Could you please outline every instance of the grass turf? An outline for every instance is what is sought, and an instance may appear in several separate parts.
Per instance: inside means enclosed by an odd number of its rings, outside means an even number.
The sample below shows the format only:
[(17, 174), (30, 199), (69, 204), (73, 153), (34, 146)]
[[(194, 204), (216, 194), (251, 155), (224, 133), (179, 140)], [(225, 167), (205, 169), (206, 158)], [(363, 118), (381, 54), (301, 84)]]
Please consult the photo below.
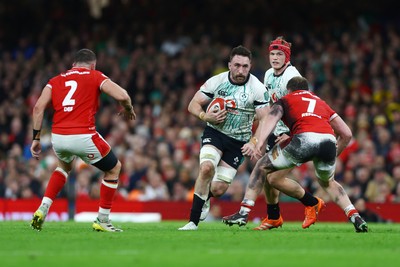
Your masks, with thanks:
[(285, 222), (282, 228), (265, 231), (254, 231), (250, 229), (257, 225), (250, 223), (244, 227), (233, 226), (229, 227), (220, 222), (202, 223), (197, 231), (177, 231), (185, 222), (139, 223), (113, 223), (125, 230), (121, 233), (107, 233), (91, 231), (91, 223), (61, 222), (46, 222), (41, 232), (33, 231), (27, 222), (0, 222), (0, 254), (2, 267), (17, 266), (43, 267), (52, 266), (98, 266), (168, 266), (175, 267), (186, 266), (217, 267), (256, 266), (319, 266), (323, 267), (334, 266), (375, 266), (399, 266), (398, 258), (400, 254), (400, 224), (369, 224), (370, 231), (366, 233), (355, 233), (351, 223), (318, 223), (307, 229), (301, 229), (301, 222)]

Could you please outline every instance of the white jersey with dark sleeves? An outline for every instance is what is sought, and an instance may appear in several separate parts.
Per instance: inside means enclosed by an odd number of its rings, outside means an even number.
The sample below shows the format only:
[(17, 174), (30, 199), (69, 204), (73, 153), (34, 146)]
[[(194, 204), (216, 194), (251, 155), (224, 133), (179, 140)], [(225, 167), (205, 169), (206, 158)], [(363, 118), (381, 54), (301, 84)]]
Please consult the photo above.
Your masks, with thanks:
[[(301, 76), (298, 70), (293, 66), (289, 65), (283, 73), (278, 76), (274, 75), (274, 69), (272, 68), (268, 69), (265, 74), (264, 79), (264, 84), (268, 91), (270, 97), (271, 105), (284, 96), (288, 93), (286, 86), (287, 86), (288, 81), (292, 78), (296, 76)], [(273, 132), (275, 136), (279, 136), (280, 134), (289, 132), (288, 127), (281, 121), (279, 121)]]
[(229, 71), (214, 76), (209, 79), (201, 86), (199, 90), (212, 99), (219, 97), (225, 99), (228, 113), (224, 122), (217, 125), (208, 123), (209, 126), (237, 140), (246, 142), (251, 138), (253, 121), (255, 116), (255, 110), (269, 105), (270, 100), (269, 95), (265, 87), (254, 75), (250, 74), (246, 83), (240, 85), (233, 83), (229, 78)]

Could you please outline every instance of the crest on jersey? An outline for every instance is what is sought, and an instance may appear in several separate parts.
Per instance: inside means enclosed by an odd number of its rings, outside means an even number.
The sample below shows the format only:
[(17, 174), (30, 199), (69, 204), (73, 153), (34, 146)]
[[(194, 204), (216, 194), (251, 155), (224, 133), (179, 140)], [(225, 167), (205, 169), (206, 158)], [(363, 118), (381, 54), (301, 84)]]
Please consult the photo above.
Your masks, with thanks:
[(248, 99), (248, 94), (247, 94), (243, 92), (240, 94), (240, 100), (244, 102)]

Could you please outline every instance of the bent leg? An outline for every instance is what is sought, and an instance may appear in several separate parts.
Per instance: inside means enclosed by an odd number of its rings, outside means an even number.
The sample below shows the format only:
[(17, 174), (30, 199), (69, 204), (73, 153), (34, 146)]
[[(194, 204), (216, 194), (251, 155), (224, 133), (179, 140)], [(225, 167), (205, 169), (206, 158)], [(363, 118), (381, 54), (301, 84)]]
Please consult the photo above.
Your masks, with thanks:
[(336, 180), (332, 179), (328, 181), (318, 180), (321, 186), (329, 195), (334, 202), (343, 210), (345, 210), (348, 206), (352, 204), (347, 194), (344, 189)]
[(298, 199), (302, 198), (304, 196), (305, 192), (304, 188), (302, 188), (300, 184), (299, 184), (295, 181), (284, 176), (282, 176), (278, 174), (273, 176), (269, 175), (267, 178), (270, 185), (289, 196)]
[[(264, 188), (265, 198), (267, 206), (267, 217), (263, 220), (262, 225), (264, 224), (264, 227), (261, 227), (261, 229), (264, 229), (266, 224), (270, 230), (271, 226), (278, 225), (282, 225), (283, 221), (281, 217), (279, 203), (279, 197), (280, 191), (275, 188), (271, 186), (267, 178), (264, 184)], [(279, 177), (285, 177), (292, 169), (283, 169), (269, 174), (272, 180), (279, 179)], [(279, 222), (277, 223), (277, 219)]]
[(267, 204), (277, 204), (279, 201), (279, 190), (273, 187), (270, 183), (271, 180), (273, 183), (284, 176), (285, 178), (292, 169), (291, 167), (290, 169), (286, 169), (278, 170), (269, 174), (264, 184), (264, 190)]

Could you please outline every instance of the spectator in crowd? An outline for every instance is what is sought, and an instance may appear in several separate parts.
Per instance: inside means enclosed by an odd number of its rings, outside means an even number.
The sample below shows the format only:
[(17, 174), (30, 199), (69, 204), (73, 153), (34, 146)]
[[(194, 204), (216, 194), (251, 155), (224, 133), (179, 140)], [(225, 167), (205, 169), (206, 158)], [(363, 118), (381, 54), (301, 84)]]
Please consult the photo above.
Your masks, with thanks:
[(392, 191), (394, 188), (395, 184), (392, 177), (382, 168), (379, 168), (373, 171), (372, 179), (368, 182), (365, 194), (365, 197), (371, 202), (383, 203), (387, 202), (391, 202), (392, 196)]

